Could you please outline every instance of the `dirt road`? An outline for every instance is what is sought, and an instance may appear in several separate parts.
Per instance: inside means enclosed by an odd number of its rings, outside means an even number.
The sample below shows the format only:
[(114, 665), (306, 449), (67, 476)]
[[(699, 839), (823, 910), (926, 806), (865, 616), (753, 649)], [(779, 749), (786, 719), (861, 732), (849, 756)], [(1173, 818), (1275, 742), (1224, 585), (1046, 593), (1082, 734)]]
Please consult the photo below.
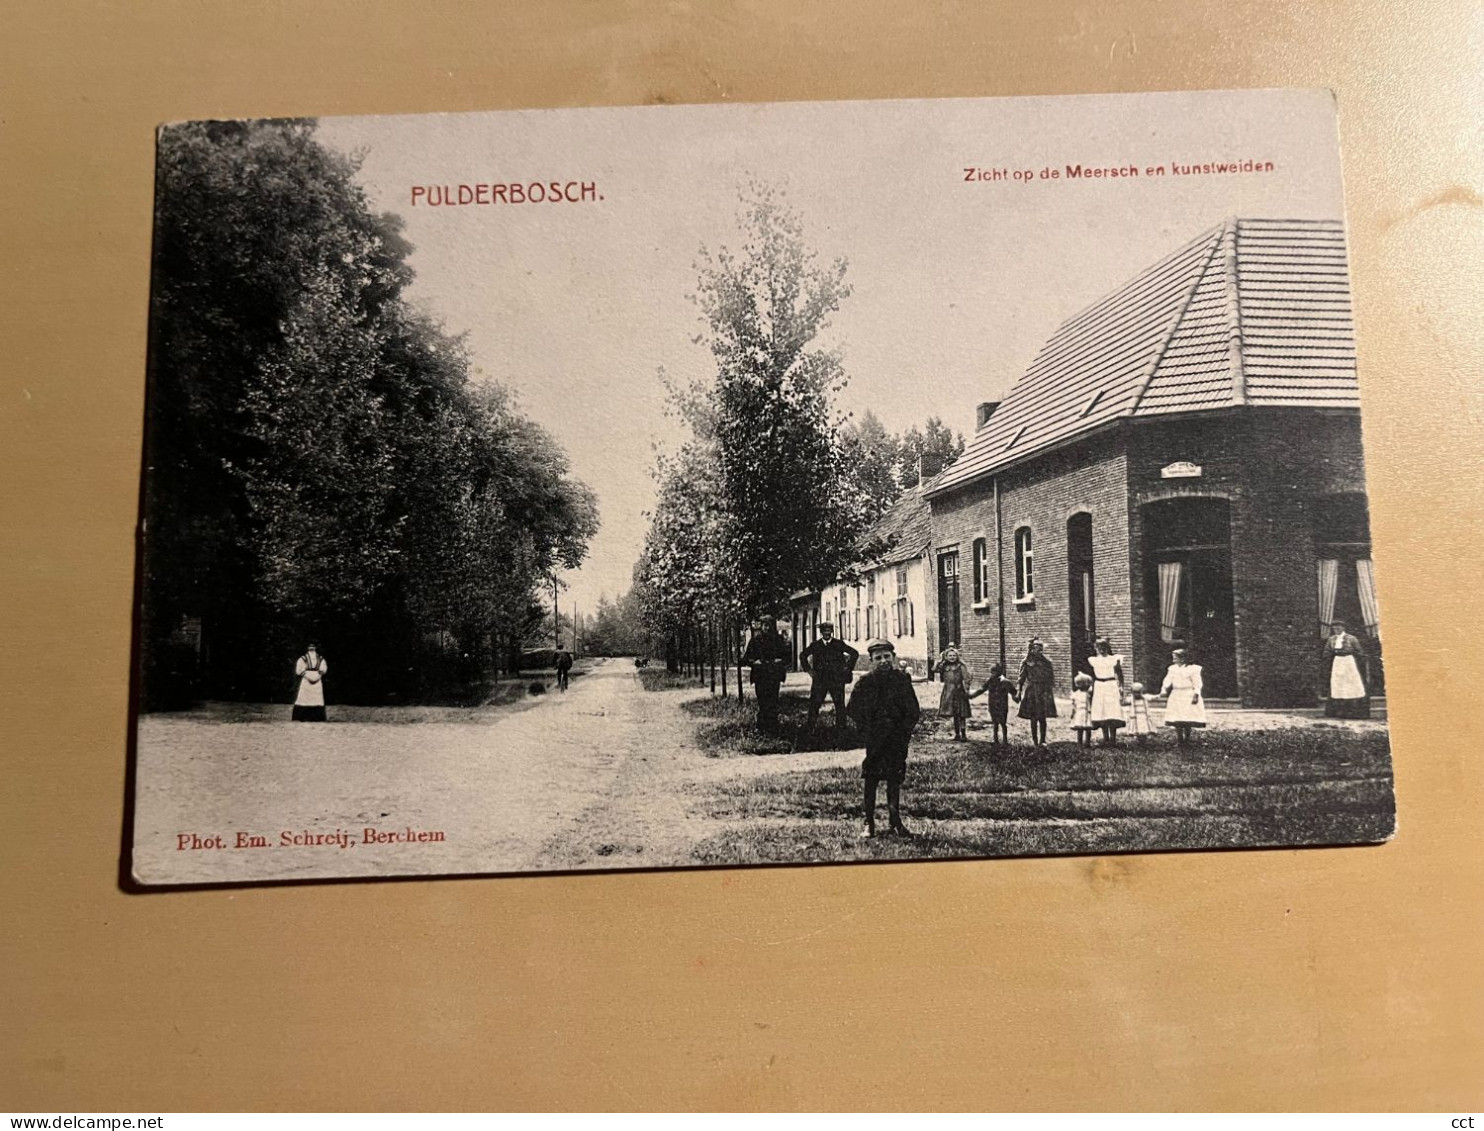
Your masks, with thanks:
[[(287, 722), (287, 707), (257, 722), (222, 722), (202, 713), (147, 715), (141, 720), (134, 867), (143, 882), (172, 883), (674, 865), (691, 863), (690, 846), (718, 831), (718, 821), (693, 812), (696, 793), (721, 778), (774, 772), (775, 758), (711, 759), (692, 746), (692, 725), (678, 705), (705, 692), (690, 690), (644, 692), (627, 662), (610, 660), (524, 711), (497, 714), (441, 710), (434, 720), (411, 724), (377, 721), (375, 712), (356, 711), (356, 720), (316, 725)], [(789, 769), (854, 764), (859, 752), (824, 752), (789, 757)]]

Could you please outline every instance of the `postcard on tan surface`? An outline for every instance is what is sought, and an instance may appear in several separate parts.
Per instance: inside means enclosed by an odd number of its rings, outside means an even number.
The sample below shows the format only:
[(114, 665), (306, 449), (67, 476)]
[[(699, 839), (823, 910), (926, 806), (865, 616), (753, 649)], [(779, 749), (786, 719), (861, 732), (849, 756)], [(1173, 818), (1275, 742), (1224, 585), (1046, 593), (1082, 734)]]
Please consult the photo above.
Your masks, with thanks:
[(143, 885), (1372, 843), (1395, 826), (1383, 648), (1370, 541), (1335, 105), (1326, 91), (1255, 91), (1017, 99), (695, 106), (170, 124), (159, 131), (130, 872)]

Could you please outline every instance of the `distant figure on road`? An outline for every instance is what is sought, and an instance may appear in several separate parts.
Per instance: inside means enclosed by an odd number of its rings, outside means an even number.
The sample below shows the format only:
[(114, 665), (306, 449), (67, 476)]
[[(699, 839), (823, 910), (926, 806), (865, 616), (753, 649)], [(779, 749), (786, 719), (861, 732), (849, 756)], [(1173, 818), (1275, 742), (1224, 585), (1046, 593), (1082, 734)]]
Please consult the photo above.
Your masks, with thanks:
[(741, 661), (750, 666), (750, 677), (758, 703), (758, 727), (766, 733), (774, 733), (778, 730), (779, 688), (785, 677), (789, 659), (788, 645), (777, 631), (775, 623), (769, 617), (758, 620)]
[(1365, 660), (1365, 651), (1359, 639), (1347, 631), (1345, 623), (1337, 621), (1331, 625), (1331, 634), (1325, 645), (1325, 656), (1328, 669), (1328, 692), (1324, 713), (1330, 717), (1364, 719), (1370, 716), (1368, 690), (1361, 666)]
[(864, 783), (864, 823), (861, 838), (875, 837), (875, 813), (878, 781), (886, 781), (890, 831), (905, 838), (913, 835), (903, 824), (900, 814), (900, 792), (904, 780), (910, 738), (920, 715), (920, 709), (910, 675), (897, 667), (894, 646), (887, 640), (876, 640), (867, 647), (872, 667), (857, 683), (850, 698), (849, 715), (866, 735), (866, 752), (862, 767)]
[(328, 669), (327, 662), (318, 654), (316, 645), (312, 641), (304, 653), (296, 660), (295, 669), (297, 688), (292, 713), (292, 721), (311, 722), (326, 722), (326, 717), (323, 678)]
[(559, 646), (555, 653), (555, 664), (559, 689), (564, 692), (569, 687), (569, 676), (574, 660), (573, 653), (564, 646)]
[(859, 655), (858, 651), (834, 637), (834, 625), (828, 621), (818, 624), (820, 637), (803, 650), (800, 659), (803, 670), (810, 674), (812, 683), (807, 724), (812, 729), (827, 694), (833, 701), (836, 730), (843, 730), (846, 724), (845, 689)]

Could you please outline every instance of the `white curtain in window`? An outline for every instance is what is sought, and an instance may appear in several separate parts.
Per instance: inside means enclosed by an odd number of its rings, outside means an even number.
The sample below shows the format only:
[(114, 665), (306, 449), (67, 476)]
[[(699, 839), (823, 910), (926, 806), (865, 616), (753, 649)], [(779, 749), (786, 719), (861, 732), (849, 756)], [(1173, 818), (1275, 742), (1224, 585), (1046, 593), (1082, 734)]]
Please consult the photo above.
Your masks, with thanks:
[(1367, 558), (1356, 561), (1358, 592), (1365, 628), (1370, 636), (1379, 638), (1379, 617), (1374, 582), (1373, 563), (1372, 559)]
[(1339, 563), (1337, 559), (1319, 559), (1317, 563), (1317, 573), (1319, 620), (1318, 631), (1321, 638), (1327, 638), (1330, 634), (1336, 603)]
[(1178, 562), (1159, 563), (1158, 569), (1161, 639), (1168, 643), (1175, 641), (1178, 616), (1182, 563)]

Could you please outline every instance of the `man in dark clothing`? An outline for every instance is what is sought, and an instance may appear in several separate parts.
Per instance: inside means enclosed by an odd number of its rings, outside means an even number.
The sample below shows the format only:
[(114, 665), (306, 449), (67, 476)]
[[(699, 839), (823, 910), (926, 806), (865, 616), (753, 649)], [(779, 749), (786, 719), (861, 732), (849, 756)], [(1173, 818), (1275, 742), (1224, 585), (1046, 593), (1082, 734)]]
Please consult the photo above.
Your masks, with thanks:
[(778, 725), (780, 685), (784, 680), (789, 662), (789, 647), (770, 619), (761, 619), (757, 624), (742, 658), (744, 664), (750, 665), (750, 678), (758, 703), (758, 727), (766, 733), (777, 732)]
[(573, 653), (564, 645), (559, 645), (555, 653), (555, 664), (559, 689), (564, 692), (569, 687), (570, 672), (574, 662)]
[(864, 826), (861, 836), (867, 838), (875, 836), (875, 811), (878, 781), (886, 780), (890, 830), (900, 836), (911, 836), (900, 817), (900, 790), (904, 780), (909, 741), (921, 712), (910, 676), (897, 667), (894, 647), (889, 641), (876, 640), (867, 647), (872, 667), (856, 684), (849, 701), (849, 715), (866, 734), (866, 752), (862, 767), (864, 783)]
[(802, 669), (810, 674), (812, 682), (808, 720), (809, 728), (814, 726), (826, 695), (833, 700), (836, 729), (844, 729), (846, 720), (845, 703), (845, 687), (859, 655), (858, 651), (834, 637), (834, 625), (829, 622), (821, 622), (818, 627), (820, 637), (803, 650), (800, 658)]

